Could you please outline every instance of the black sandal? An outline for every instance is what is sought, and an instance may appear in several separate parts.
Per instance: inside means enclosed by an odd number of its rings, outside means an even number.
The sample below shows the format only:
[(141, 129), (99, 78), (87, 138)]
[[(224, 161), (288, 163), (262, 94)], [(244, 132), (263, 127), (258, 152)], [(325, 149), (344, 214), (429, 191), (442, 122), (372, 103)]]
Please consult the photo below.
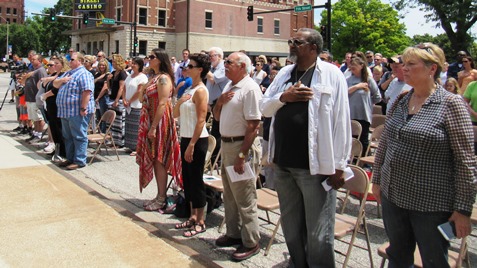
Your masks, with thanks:
[(188, 228), (186, 229), (192, 228), (195, 224), (195, 220), (189, 219), (188, 220), (179, 224), (177, 224), (175, 225), (175, 229), (184, 229)]
[(183, 236), (189, 238), (201, 233), (204, 233), (206, 230), (205, 224), (196, 224), (188, 230), (186, 231), (184, 231)]

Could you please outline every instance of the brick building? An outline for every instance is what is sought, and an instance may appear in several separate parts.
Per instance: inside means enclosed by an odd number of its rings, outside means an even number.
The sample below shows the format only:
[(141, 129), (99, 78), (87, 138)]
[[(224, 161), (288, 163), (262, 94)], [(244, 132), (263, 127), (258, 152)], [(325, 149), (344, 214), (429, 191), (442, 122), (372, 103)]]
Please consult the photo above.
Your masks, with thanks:
[(7, 20), (10, 23), (17, 23), (22, 24), (24, 21), (24, 0), (0, 0), (0, 24), (4, 24)]
[[(284, 0), (207, 0), (87, 0), (88, 4), (80, 4), (85, 0), (75, 0), (75, 15), (80, 16), (87, 11), (90, 18), (110, 18), (116, 21), (133, 22), (136, 14), (138, 43), (137, 54), (146, 55), (154, 48), (162, 47), (171, 55), (176, 55), (180, 57), (182, 49), (187, 47), (193, 52), (198, 52), (217, 45), (227, 51), (245, 50), (252, 55), (261, 54), (281, 56), (288, 54), (287, 40), (293, 31), (302, 27), (313, 27), (313, 11), (298, 13), (280, 10), (292, 8), (297, 5), (313, 4), (314, 0), (300, 0), (296, 1)], [(116, 52), (126, 56), (132, 55), (134, 34), (133, 27), (127, 24), (106, 24), (90, 20), (87, 26), (82, 24), (82, 20), (75, 20), (73, 29), (66, 34), (72, 35), (72, 47), (79, 51), (83, 50), (89, 54), (102, 50), (109, 54)], [(247, 7), (254, 5), (254, 12), (279, 11), (275, 13), (254, 15), (254, 21), (247, 21)], [(137, 8), (133, 9), (136, 1)]]

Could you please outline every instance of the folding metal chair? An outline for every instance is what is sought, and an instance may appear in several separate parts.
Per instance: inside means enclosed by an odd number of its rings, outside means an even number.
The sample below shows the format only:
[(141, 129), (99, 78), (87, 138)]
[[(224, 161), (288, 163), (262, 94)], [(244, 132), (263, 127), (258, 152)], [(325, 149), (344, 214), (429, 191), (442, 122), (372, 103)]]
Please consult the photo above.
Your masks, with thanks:
[[(104, 146), (108, 154), (107, 142), (110, 142), (116, 154), (119, 162), (120, 159), (112, 136), (111, 129), (116, 116), (116, 112), (112, 110), (107, 110), (103, 115), (96, 128), (98, 133), (91, 134), (87, 135), (88, 141), (90, 143), (96, 143), (97, 145), (96, 149), (89, 163), (91, 165), (93, 161), (100, 149)], [(99, 126), (100, 126), (102, 122), (106, 122), (107, 126), (105, 133), (102, 133)]]

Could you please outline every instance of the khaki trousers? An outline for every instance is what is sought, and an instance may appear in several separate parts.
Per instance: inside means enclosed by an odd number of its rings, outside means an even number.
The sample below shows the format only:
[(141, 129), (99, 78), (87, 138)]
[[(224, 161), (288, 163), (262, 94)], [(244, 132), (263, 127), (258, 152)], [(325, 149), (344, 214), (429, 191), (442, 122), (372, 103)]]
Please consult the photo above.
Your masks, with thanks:
[(244, 246), (250, 248), (256, 246), (260, 238), (258, 221), (256, 183), (256, 179), (235, 182), (231, 182), (225, 170), (225, 166), (233, 166), (235, 160), (238, 155), (243, 142), (239, 141), (236, 142), (222, 142), (222, 166), (221, 171), (224, 189), (223, 195), (224, 201), (226, 228), (226, 236), (233, 238), (241, 238)]

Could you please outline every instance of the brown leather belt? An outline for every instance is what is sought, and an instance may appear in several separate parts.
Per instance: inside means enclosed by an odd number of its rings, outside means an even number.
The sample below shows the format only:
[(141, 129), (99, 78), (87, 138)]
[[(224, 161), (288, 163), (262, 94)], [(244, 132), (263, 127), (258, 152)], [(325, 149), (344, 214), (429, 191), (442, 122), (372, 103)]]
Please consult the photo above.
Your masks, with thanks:
[(244, 136), (232, 137), (223, 137), (222, 135), (221, 139), (222, 141), (227, 143), (239, 141), (243, 141), (245, 137)]

